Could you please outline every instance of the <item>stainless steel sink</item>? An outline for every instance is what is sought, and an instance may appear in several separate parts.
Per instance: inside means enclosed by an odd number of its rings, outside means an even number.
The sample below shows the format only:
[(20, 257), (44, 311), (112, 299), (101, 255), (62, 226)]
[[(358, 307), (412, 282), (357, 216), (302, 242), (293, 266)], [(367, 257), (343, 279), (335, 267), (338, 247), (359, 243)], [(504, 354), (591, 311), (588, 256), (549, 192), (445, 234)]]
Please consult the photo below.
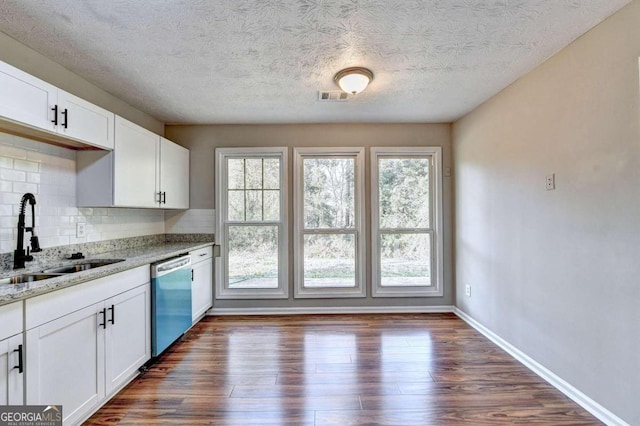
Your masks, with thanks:
[(65, 274), (78, 272), (100, 267), (105, 266), (124, 261), (124, 259), (110, 259), (106, 260), (102, 260), (88, 261), (70, 265), (54, 268), (48, 269), (43, 271), (44, 273)]
[(0, 279), (0, 284), (17, 284), (48, 279), (62, 275), (63, 274), (49, 273), (35, 273), (31, 274), (25, 274), (7, 278)]
[(41, 272), (32, 273), (28, 273), (12, 277), (0, 279), (0, 285), (7, 284), (17, 284), (43, 280), (77, 272), (88, 270), (94, 268), (105, 266), (124, 261), (124, 259), (102, 259), (100, 260), (91, 260), (71, 265), (67, 265), (55, 268), (47, 269)]

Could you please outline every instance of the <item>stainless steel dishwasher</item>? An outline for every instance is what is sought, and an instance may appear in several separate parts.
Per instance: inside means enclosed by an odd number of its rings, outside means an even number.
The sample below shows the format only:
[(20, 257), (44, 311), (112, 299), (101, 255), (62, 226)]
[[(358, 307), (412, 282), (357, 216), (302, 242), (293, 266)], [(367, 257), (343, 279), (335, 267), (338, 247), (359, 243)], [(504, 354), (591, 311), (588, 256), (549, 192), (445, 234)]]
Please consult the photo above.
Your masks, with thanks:
[(151, 265), (151, 275), (152, 279), (151, 292), (152, 357), (156, 357), (182, 335), (192, 324), (191, 283), (191, 260), (189, 254)]

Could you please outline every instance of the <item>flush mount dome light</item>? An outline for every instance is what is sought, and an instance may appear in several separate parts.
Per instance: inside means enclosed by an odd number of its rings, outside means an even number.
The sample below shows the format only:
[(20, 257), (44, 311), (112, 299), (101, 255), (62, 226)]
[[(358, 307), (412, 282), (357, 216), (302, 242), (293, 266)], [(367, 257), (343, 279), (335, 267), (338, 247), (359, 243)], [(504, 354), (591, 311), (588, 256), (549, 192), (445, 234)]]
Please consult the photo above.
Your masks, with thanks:
[(363, 91), (373, 79), (373, 73), (368, 69), (361, 67), (350, 67), (352, 68), (347, 68), (340, 71), (334, 76), (334, 80), (343, 91), (354, 95)]

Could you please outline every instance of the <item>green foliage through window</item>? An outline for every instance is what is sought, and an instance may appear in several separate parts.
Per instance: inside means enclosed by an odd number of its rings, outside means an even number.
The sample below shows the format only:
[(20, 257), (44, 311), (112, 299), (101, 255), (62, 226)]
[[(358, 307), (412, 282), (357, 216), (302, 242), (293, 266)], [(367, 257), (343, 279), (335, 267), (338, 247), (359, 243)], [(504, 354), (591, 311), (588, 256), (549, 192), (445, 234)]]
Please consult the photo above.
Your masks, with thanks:
[(227, 163), (228, 220), (237, 222), (250, 221), (259, 222), (264, 221), (278, 221), (280, 217), (280, 160), (276, 158), (228, 158)]

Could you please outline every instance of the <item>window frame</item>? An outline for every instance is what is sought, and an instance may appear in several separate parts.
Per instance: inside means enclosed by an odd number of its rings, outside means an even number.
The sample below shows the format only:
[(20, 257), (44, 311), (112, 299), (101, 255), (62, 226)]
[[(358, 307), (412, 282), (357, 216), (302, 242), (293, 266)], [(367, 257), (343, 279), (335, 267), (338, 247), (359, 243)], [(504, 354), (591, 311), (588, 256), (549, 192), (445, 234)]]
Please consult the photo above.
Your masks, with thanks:
[[(294, 298), (347, 298), (366, 297), (366, 245), (365, 222), (366, 218), (365, 205), (365, 147), (334, 147), (332, 148), (294, 148), (293, 167), (294, 171), (293, 182), (294, 238), (293, 244), (294, 254)], [(355, 258), (355, 287), (304, 288), (304, 235), (343, 234), (338, 231), (332, 231), (327, 229), (313, 230), (304, 230), (304, 187), (303, 164), (305, 158), (354, 158), (354, 212)]]
[[(289, 295), (289, 282), (288, 271), (289, 253), (288, 230), (289, 226), (288, 179), (288, 147), (265, 147), (263, 148), (215, 148), (215, 186), (216, 228), (216, 244), (220, 246), (221, 255), (215, 259), (215, 299), (287, 299)], [(267, 157), (281, 159), (280, 174), (280, 221), (228, 221), (227, 173), (222, 173), (227, 170), (226, 163), (228, 158), (261, 158)], [(228, 247), (229, 223), (233, 226), (278, 226), (278, 288), (228, 288)]]
[[(444, 263), (443, 230), (442, 153), (442, 147), (371, 147), (370, 152), (370, 159), (371, 223), (371, 259), (372, 297), (442, 297), (444, 293), (444, 279), (443, 275)], [(421, 158), (430, 157), (432, 161), (429, 178), (430, 188), (430, 227), (428, 232), (418, 231), (424, 228), (409, 228), (389, 229), (398, 233), (426, 233), (431, 235), (431, 286), (391, 286), (382, 287), (381, 282), (381, 270), (380, 247), (381, 235), (386, 232), (380, 228), (379, 199), (379, 158)]]

